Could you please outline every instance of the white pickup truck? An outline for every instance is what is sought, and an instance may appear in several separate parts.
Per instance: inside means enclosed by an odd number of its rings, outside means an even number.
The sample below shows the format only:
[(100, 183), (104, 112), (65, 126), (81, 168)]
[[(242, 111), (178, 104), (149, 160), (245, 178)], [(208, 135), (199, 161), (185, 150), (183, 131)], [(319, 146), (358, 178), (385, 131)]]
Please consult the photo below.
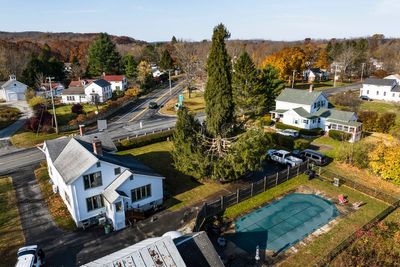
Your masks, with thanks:
[(268, 153), (272, 161), (274, 161), (292, 167), (296, 166), (303, 162), (303, 160), (299, 158), (292, 156), (290, 152), (283, 150), (277, 150), (275, 151), (269, 151)]

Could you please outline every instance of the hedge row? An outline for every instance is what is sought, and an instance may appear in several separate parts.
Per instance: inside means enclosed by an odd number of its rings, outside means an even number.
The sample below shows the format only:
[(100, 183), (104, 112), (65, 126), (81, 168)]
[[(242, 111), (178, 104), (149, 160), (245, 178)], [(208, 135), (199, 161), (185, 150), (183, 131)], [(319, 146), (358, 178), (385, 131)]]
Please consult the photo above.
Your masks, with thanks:
[(164, 131), (152, 134), (149, 134), (141, 136), (127, 140), (128, 139), (120, 140), (122, 141), (116, 143), (116, 146), (119, 151), (130, 149), (147, 145), (155, 143), (164, 141), (166, 140), (173, 135), (174, 131), (173, 129), (165, 131)]
[(342, 141), (349, 141), (352, 136), (352, 134), (336, 130), (330, 130), (329, 133), (329, 137), (330, 137), (335, 140)]
[(310, 129), (311, 130), (299, 128), (294, 126), (284, 124), (280, 122), (276, 122), (274, 126), (278, 129), (284, 130), (285, 129), (291, 129), (299, 131), (300, 134), (310, 136), (317, 136), (322, 135), (324, 134), (324, 130), (320, 128)]

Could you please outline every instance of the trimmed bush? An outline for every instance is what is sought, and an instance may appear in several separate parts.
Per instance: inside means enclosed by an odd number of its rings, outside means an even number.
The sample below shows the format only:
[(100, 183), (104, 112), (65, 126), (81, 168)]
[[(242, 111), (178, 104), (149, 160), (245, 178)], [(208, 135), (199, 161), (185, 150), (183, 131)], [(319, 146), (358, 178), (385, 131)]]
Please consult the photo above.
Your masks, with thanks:
[(300, 134), (310, 136), (318, 136), (323, 134), (324, 132), (324, 130), (320, 128), (310, 129), (310, 130), (297, 127), (289, 125), (284, 124), (280, 122), (276, 122), (274, 126), (278, 129), (284, 130), (285, 129), (291, 129), (299, 131)]
[(283, 147), (289, 150), (292, 150), (294, 146), (294, 140), (293, 138), (289, 136), (285, 136), (277, 133), (273, 133), (274, 143), (279, 147)]
[(71, 111), (73, 113), (78, 114), (82, 114), (83, 112), (83, 106), (81, 104), (77, 103), (73, 105), (72, 104)]
[(294, 139), (294, 144), (293, 148), (297, 150), (302, 150), (306, 149), (310, 146), (311, 142), (310, 140), (302, 139), (296, 139), (295, 141)]
[(329, 133), (329, 137), (330, 137), (335, 140), (342, 141), (348, 141), (353, 136), (349, 133), (348, 133), (336, 130), (330, 130)]
[(169, 130), (152, 134), (150, 134), (127, 140), (122, 140), (116, 144), (117, 149), (120, 151), (130, 149), (147, 145), (167, 140), (167, 139), (173, 135), (174, 131), (173, 129)]
[(257, 120), (257, 125), (261, 127), (268, 126), (272, 125), (273, 122), (270, 116), (271, 115), (267, 115), (262, 117)]

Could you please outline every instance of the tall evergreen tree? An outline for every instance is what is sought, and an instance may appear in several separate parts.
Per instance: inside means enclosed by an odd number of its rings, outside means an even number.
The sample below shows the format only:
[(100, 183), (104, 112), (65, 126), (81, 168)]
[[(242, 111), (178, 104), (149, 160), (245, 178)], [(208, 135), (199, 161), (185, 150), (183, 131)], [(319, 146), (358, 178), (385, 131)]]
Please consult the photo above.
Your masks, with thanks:
[(96, 39), (91, 45), (89, 49), (89, 53), (88, 72), (89, 75), (97, 76), (102, 74), (103, 72), (108, 73), (118, 73), (120, 70), (120, 61), (121, 57), (117, 50), (115, 45), (112, 41), (110, 36), (106, 33), (100, 33)]
[(159, 64), (161, 69), (164, 70), (172, 69), (173, 67), (173, 60), (168, 50), (169, 49), (165, 49), (162, 54), (161, 57), (160, 62)]
[(270, 65), (266, 65), (264, 69), (262, 69), (259, 75), (259, 82), (260, 86), (259, 91), (260, 96), (259, 99), (260, 102), (259, 107), (265, 111), (271, 111), (275, 105), (275, 99), (285, 87), (285, 82), (279, 79), (279, 70)]
[(247, 52), (243, 52), (239, 57), (237, 61), (234, 66), (232, 81), (233, 98), (235, 106), (236, 113), (239, 115), (246, 114), (251, 114), (255, 113), (258, 107), (259, 102), (259, 83), (257, 77), (257, 70), (252, 60)]
[(171, 44), (174, 44), (178, 42), (176, 37), (174, 35), (171, 40)]
[(231, 69), (231, 62), (225, 46), (225, 39), (229, 38), (230, 34), (222, 23), (214, 28), (211, 46), (207, 62), (207, 79), (205, 92), (206, 114), (206, 122), (208, 131), (213, 137), (226, 135), (228, 128), (234, 123), (234, 106), (232, 94), (232, 86), (231, 82), (232, 78)]
[(173, 137), (174, 150), (173, 150), (172, 154), (174, 161), (175, 168), (184, 173), (192, 176), (196, 178), (205, 178), (207, 167), (207, 161), (202, 150), (201, 138), (200, 133), (201, 126), (198, 120), (196, 120), (193, 114), (188, 112), (189, 111), (185, 108), (178, 111), (178, 116)]
[(135, 60), (133, 56), (128, 54), (123, 57), (123, 66), (125, 75), (129, 78), (133, 78), (137, 77), (137, 67), (138, 63)]

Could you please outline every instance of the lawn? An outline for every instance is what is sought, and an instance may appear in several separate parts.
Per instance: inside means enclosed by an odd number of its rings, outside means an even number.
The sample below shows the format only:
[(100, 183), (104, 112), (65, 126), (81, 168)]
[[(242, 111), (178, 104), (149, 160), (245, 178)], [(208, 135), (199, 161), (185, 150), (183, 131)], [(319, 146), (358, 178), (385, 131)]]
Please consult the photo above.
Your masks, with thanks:
[(16, 121), (17, 121), (20, 116), (20, 110), (17, 108), (4, 105), (1, 105), (0, 108), (0, 130), (5, 128), (10, 125)]
[(228, 186), (213, 182), (200, 182), (195, 180), (191, 177), (184, 174), (175, 169), (173, 165), (173, 161), (171, 153), (173, 146), (171, 142), (166, 141), (124, 151), (118, 153), (121, 154), (127, 154), (135, 156), (139, 160), (156, 171), (157, 172), (165, 177), (165, 193), (168, 199), (165, 203), (166, 207), (171, 210), (176, 210), (186, 206), (194, 204), (203, 200), (208, 196), (215, 194)]
[[(68, 125), (68, 122), (76, 118), (78, 115), (74, 113), (72, 113), (71, 109), (72, 105), (66, 105), (62, 104), (64, 105), (57, 105), (56, 108), (57, 119), (59, 126), (66, 125)], [(84, 112), (84, 114), (86, 114), (90, 112), (96, 111), (96, 106), (94, 105), (86, 104), (82, 104)], [(106, 106), (104, 105), (100, 105), (99, 108), (100, 110)], [(52, 115), (53, 114), (53, 110), (49, 107), (49, 111)]]
[(13, 266), (16, 261), (16, 252), (19, 247), (23, 246), (25, 241), (18, 210), (16, 203), (16, 198), (14, 189), (13, 189), (11, 177), (0, 177), (0, 244), (1, 266)]
[(379, 113), (390, 112), (395, 113), (397, 114), (396, 119), (396, 123), (400, 125), (400, 114), (399, 116), (400, 110), (400, 104), (393, 103), (381, 101), (362, 101), (360, 108), (360, 111), (374, 111)]
[(37, 134), (33, 132), (29, 132), (21, 131), (14, 134), (11, 138), (11, 143), (15, 146), (21, 148), (33, 147), (34, 146), (42, 143), (46, 140), (55, 139), (63, 136), (67, 136), (71, 134), (76, 133), (76, 131), (64, 132), (60, 134), (52, 133), (39, 133)]
[(59, 195), (60, 194), (54, 194), (53, 191), (52, 186), (49, 182), (50, 178), (48, 174), (48, 171), (46, 163), (41, 163), (40, 167), (35, 170), (35, 176), (39, 184), (43, 197), (45, 200), (49, 211), (53, 219), (58, 226), (63, 229), (70, 231), (76, 230), (76, 225), (71, 217), (69, 212), (63, 201)]
[[(334, 87), (333, 86), (333, 80), (329, 80), (327, 81), (317, 82), (313, 84), (313, 88), (316, 90), (321, 90)], [(309, 89), (310, 85), (311, 84), (307, 83), (299, 82), (301, 83), (296, 83), (294, 84), (294, 88), (303, 89)], [(352, 84), (350, 83), (346, 83), (338, 81), (337, 80), (336, 85), (337, 87)], [(290, 84), (289, 87), (291, 86)]]
[[(197, 112), (201, 112), (205, 110), (205, 105), (203, 92), (196, 91), (191, 93), (191, 98), (189, 98), (189, 94), (187, 92), (183, 94), (184, 98), (183, 103), (184, 106), (188, 108), (188, 110), (197, 113)], [(175, 105), (178, 101), (178, 96), (174, 98), (173, 98), (166, 103), (160, 110), (160, 113), (170, 115), (176, 115), (175, 106)]]

